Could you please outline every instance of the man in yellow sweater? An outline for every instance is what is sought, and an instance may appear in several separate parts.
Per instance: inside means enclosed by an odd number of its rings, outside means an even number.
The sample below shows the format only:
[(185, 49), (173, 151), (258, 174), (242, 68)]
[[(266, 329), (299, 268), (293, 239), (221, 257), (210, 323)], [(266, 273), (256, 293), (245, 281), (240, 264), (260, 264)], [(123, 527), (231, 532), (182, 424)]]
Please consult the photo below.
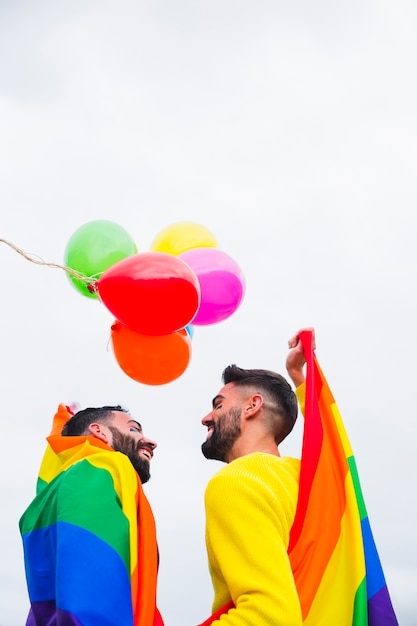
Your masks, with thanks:
[[(287, 552), (290, 530), (294, 519), (297, 501), (300, 463), (297, 459), (280, 456), (278, 446), (291, 431), (296, 421), (298, 410), (297, 398), (290, 385), (280, 374), (267, 370), (254, 369), (246, 370), (231, 364), (223, 372), (224, 385), (212, 401), (212, 410), (201, 422), (208, 428), (207, 438), (201, 447), (204, 457), (228, 463), (209, 481), (205, 496), (206, 518), (206, 542), (210, 572), (214, 589), (213, 616), (204, 623), (216, 626), (302, 626), (300, 605)], [(296, 335), (288, 342), (291, 350), (287, 359), (287, 369), (296, 387), (303, 382), (304, 354)]]

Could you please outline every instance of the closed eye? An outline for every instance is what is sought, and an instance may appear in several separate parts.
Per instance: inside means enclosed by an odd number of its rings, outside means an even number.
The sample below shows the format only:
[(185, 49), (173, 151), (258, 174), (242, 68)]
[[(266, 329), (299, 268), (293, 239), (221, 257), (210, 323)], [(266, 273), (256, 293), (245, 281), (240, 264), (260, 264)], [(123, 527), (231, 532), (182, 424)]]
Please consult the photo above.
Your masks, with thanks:
[(217, 410), (221, 408), (222, 406), (222, 402), (221, 402), (224, 398), (225, 397), (220, 394), (218, 394), (213, 398), (212, 403), (213, 410)]
[(142, 432), (142, 428), (140, 423), (135, 420), (129, 420), (128, 425), (129, 423), (129, 432), (143, 433)]

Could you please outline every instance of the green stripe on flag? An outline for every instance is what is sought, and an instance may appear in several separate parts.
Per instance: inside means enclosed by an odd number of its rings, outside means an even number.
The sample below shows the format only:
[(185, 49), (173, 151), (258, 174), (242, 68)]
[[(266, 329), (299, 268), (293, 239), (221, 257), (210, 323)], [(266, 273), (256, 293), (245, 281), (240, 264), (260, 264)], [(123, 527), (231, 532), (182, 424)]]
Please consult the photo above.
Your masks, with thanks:
[(27, 509), (20, 522), (22, 536), (31, 531), (47, 527), (60, 522), (64, 522), (78, 526), (94, 534), (113, 547), (123, 560), (128, 570), (130, 566), (129, 541), (129, 522), (122, 510), (120, 501), (114, 489), (112, 476), (109, 471), (94, 466), (84, 459), (65, 471), (59, 474), (56, 478), (43, 488)]
[(360, 517), (361, 520), (367, 517), (367, 512), (361, 488), (358, 474), (355, 460), (353, 455), (347, 459), (350, 470), (354, 486), (355, 493), (357, 501)]

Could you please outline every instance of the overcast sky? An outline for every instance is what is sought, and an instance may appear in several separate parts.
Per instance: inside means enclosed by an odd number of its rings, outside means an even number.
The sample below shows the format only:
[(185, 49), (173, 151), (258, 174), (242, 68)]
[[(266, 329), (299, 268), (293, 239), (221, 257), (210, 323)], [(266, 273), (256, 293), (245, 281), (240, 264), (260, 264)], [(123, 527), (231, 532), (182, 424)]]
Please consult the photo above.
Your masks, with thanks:
[[(206, 482), (222, 465), (204, 459), (199, 448), (206, 434), (201, 422), (221, 384), (221, 372), (228, 363), (285, 371), (288, 338), (303, 325), (317, 328), (317, 356), (341, 410), (354, 451), (371, 524), (400, 625), (413, 626), (417, 623), (416, 455), (415, 382), (416, 329), (417, 119), (416, 58), (417, 4), (407, 0), (276, 1), (211, 0), (185, 1), (3, 0), (0, 6), (0, 237), (48, 262), (63, 264), (65, 246), (76, 229), (92, 220), (109, 219), (125, 227), (141, 252), (149, 249), (156, 234), (177, 221), (192, 221), (208, 227), (218, 240), (219, 247), (238, 262), (246, 276), (246, 295), (238, 311), (225, 322), (194, 329), (192, 362), (176, 382), (156, 387), (141, 385), (125, 375), (116, 362), (109, 341), (113, 317), (101, 303), (83, 296), (71, 285), (64, 270), (35, 265), (1, 243), (1, 425), (0, 608), (0, 626), (23, 626), (28, 607), (18, 520), (34, 493), (37, 473), (53, 415), (59, 402), (78, 401), (83, 407), (122, 403), (142, 422), (145, 434), (158, 442), (150, 482), (144, 487), (155, 513), (161, 555), (159, 601), (167, 626), (195, 626), (210, 614), (212, 595), (205, 554), (203, 496)], [(280, 452), (299, 456), (302, 422)]]

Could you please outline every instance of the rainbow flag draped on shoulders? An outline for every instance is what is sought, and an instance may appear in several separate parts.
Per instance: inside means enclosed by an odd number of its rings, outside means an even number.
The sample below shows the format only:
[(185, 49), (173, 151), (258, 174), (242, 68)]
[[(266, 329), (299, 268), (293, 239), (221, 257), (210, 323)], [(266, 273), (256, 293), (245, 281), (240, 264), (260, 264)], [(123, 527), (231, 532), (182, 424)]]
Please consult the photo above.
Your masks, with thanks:
[(60, 405), (54, 419), (53, 427), (41, 465), (37, 486), (37, 495), (24, 513), (19, 523), (23, 542), (27, 584), (31, 606), (26, 626), (44, 626), (48, 624), (61, 624), (67, 626), (164, 626), (156, 605), (156, 588), (158, 561), (155, 524), (150, 506), (143, 492), (141, 482), (127, 456), (114, 451), (95, 437), (63, 437), (59, 434), (71, 413), (65, 405)]
[(300, 334), (306, 360), (305, 419), (298, 504), (295, 518), (290, 537), (288, 552), (301, 604), (304, 626), (398, 626), (370, 525), (361, 489), (353, 453), (336, 403), (312, 349), (312, 332), (306, 331)]

